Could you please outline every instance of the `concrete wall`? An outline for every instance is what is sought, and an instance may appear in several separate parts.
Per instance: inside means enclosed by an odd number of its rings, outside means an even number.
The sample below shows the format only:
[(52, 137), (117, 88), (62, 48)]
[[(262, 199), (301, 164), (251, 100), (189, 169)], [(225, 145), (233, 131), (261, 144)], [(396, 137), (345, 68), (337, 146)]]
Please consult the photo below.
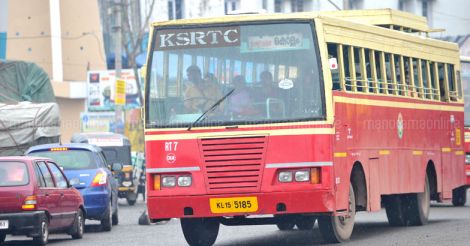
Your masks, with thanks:
[[(62, 124), (61, 128), (62, 140), (68, 142), (72, 134), (80, 131), (80, 112), (84, 111), (87, 73), (88, 70), (101, 70), (106, 69), (106, 65), (99, 14), (98, 4), (96, 0), (0, 0), (0, 24), (7, 23), (7, 32), (8, 36), (6, 58), (12, 60), (21, 60), (34, 62), (44, 69), (53, 80), (52, 84), (61, 112), (61, 118)], [(2, 18), (3, 6), (7, 6), (8, 17), (6, 23)]]
[(87, 70), (106, 70), (106, 60), (104, 52), (102, 31), (101, 29), (98, 5), (97, 0), (60, 0), (60, 11), (62, 38), (62, 53), (64, 81), (87, 81)]
[(50, 24), (49, 0), (37, 0), (33, 1), (27, 0), (10, 0), (8, 3), (8, 16), (7, 33), (8, 39), (7, 44), (6, 59), (15, 60), (22, 60), (34, 62), (44, 69), (50, 76), (52, 73), (51, 43), (50, 39), (51, 35), (49, 22)]
[(75, 133), (80, 132), (80, 112), (82, 112), (86, 109), (84, 107), (85, 103), (84, 99), (76, 99), (56, 98), (59, 105), (61, 114), (61, 138), (63, 143), (67, 143), (70, 142), (70, 139), (74, 132)]

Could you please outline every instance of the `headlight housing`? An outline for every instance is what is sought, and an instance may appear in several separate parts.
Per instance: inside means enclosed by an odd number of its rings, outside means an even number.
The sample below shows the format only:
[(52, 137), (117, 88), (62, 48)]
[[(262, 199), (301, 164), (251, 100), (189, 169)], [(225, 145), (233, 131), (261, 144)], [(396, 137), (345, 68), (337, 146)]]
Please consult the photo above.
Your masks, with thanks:
[(177, 180), (177, 182), (178, 186), (183, 187), (187, 187), (191, 186), (192, 182), (192, 177), (190, 176), (179, 176)]
[(162, 178), (161, 185), (164, 187), (175, 187), (176, 185), (176, 177), (174, 176), (163, 176)]
[(308, 182), (310, 179), (310, 174), (309, 170), (302, 170), (300, 171), (296, 171), (295, 174), (295, 181), (300, 182)]
[(279, 182), (285, 183), (286, 182), (292, 182), (293, 178), (293, 174), (292, 171), (283, 171), (279, 172), (278, 178)]

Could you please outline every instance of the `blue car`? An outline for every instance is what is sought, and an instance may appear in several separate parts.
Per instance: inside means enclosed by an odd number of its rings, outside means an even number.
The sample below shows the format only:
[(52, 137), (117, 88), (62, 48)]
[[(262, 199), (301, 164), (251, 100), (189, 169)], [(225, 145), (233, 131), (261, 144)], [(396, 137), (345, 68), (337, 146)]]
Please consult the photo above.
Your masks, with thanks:
[(101, 221), (102, 230), (106, 231), (110, 231), (113, 225), (118, 225), (118, 185), (111, 171), (118, 171), (122, 169), (122, 164), (114, 163), (109, 167), (102, 150), (99, 146), (77, 143), (71, 144), (51, 144), (39, 145), (32, 147), (27, 150), (26, 155), (45, 157), (53, 159), (63, 170), (72, 185), (79, 190), (83, 198), (86, 212), (86, 219), (97, 220)]

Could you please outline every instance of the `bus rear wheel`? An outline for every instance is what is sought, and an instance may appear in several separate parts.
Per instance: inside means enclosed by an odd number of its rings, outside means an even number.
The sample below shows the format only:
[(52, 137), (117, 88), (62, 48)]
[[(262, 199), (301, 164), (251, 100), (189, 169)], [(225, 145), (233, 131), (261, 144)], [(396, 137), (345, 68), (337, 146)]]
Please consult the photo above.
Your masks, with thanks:
[(405, 224), (405, 220), (404, 215), (405, 217), (402, 207), (402, 200), (401, 195), (391, 195), (383, 197), (384, 201), (387, 218), (390, 226), (404, 226)]
[(217, 218), (181, 218), (181, 225), (184, 236), (187, 242), (191, 246), (210, 246), (214, 244), (217, 238), (219, 230), (220, 223)]
[(420, 193), (408, 194), (395, 195), (389, 196), (385, 202), (385, 206), (388, 219), (390, 225), (395, 226), (417, 226), (427, 224), (429, 215), (430, 207), (430, 189), (429, 180), (426, 174), (424, 192)]
[(353, 230), (355, 221), (356, 206), (355, 201), (355, 195), (353, 186), (350, 183), (349, 194), (349, 202), (348, 215), (344, 216), (320, 216), (318, 219), (318, 223), (320, 231), (324, 240), (328, 243), (338, 243), (343, 242), (349, 240)]
[(452, 199), (452, 204), (457, 207), (460, 207), (465, 205), (467, 198), (466, 199), (467, 192), (466, 187), (460, 187), (453, 190)]
[(424, 192), (415, 194), (408, 194), (404, 196), (403, 204), (405, 211), (406, 224), (412, 226), (417, 226), (427, 224), (430, 210), (430, 191), (429, 180), (426, 174), (425, 181), (425, 186)]

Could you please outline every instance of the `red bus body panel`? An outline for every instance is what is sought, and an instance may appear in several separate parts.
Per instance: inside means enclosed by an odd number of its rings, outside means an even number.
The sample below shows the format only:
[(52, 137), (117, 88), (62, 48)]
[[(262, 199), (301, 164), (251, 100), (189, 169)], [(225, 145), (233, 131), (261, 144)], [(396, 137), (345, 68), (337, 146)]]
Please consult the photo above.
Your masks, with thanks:
[[(465, 127), (465, 152), (466, 154), (470, 154), (470, 127)], [(467, 186), (470, 186), (470, 163), (465, 163), (466, 183)]]
[[(239, 128), (196, 129), (146, 131), (146, 138), (148, 195), (148, 211), (151, 219), (185, 217), (184, 211), (185, 207), (191, 207), (195, 213), (190, 217), (233, 216), (237, 213), (218, 214), (212, 213), (209, 204), (210, 198), (233, 197), (257, 197), (259, 210), (250, 214), (307, 213), (333, 213), (346, 210), (348, 203), (349, 182), (353, 165), (357, 163), (363, 170), (366, 183), (366, 210), (375, 211), (380, 209), (381, 195), (424, 192), (426, 169), (429, 165), (435, 169), (437, 190), (440, 194), (440, 199), (446, 200), (452, 198), (452, 190), (465, 184), (464, 153), (463, 105), (434, 102), (386, 96), (370, 96), (334, 91), (333, 96), (335, 115), (335, 125), (303, 125), (299, 123), (288, 126), (255, 126)], [(262, 151), (255, 156), (259, 162), (260, 168), (256, 170), (255, 179), (234, 180), (234, 183), (241, 182), (245, 185), (254, 184), (249, 190), (221, 185), (215, 188), (210, 178), (211, 161), (207, 146), (230, 145), (234, 137), (253, 136), (262, 140), (256, 143), (242, 143), (249, 147), (258, 146)], [(281, 183), (277, 180), (278, 168), (267, 168), (273, 165), (291, 163), (332, 163), (321, 167), (321, 184), (299, 183)], [(168, 169), (167, 173), (161, 170), (160, 175), (173, 175), (192, 174), (193, 182), (190, 187), (180, 187), (153, 189), (154, 174), (151, 170)], [(307, 134), (313, 129), (331, 129), (331, 134)], [(228, 155), (256, 154), (240, 151), (222, 150)], [(280, 203), (286, 204), (286, 211), (282, 212), (277, 211), (276, 206)], [(173, 173), (170, 170), (181, 170), (190, 167), (199, 170)], [(206, 144), (211, 134), (219, 136), (210, 144)], [(304, 128), (306, 134), (290, 133)], [(282, 134), (271, 134), (277, 130), (289, 130)], [(216, 167), (219, 172), (230, 167)], [(256, 130), (256, 134), (248, 132)]]

